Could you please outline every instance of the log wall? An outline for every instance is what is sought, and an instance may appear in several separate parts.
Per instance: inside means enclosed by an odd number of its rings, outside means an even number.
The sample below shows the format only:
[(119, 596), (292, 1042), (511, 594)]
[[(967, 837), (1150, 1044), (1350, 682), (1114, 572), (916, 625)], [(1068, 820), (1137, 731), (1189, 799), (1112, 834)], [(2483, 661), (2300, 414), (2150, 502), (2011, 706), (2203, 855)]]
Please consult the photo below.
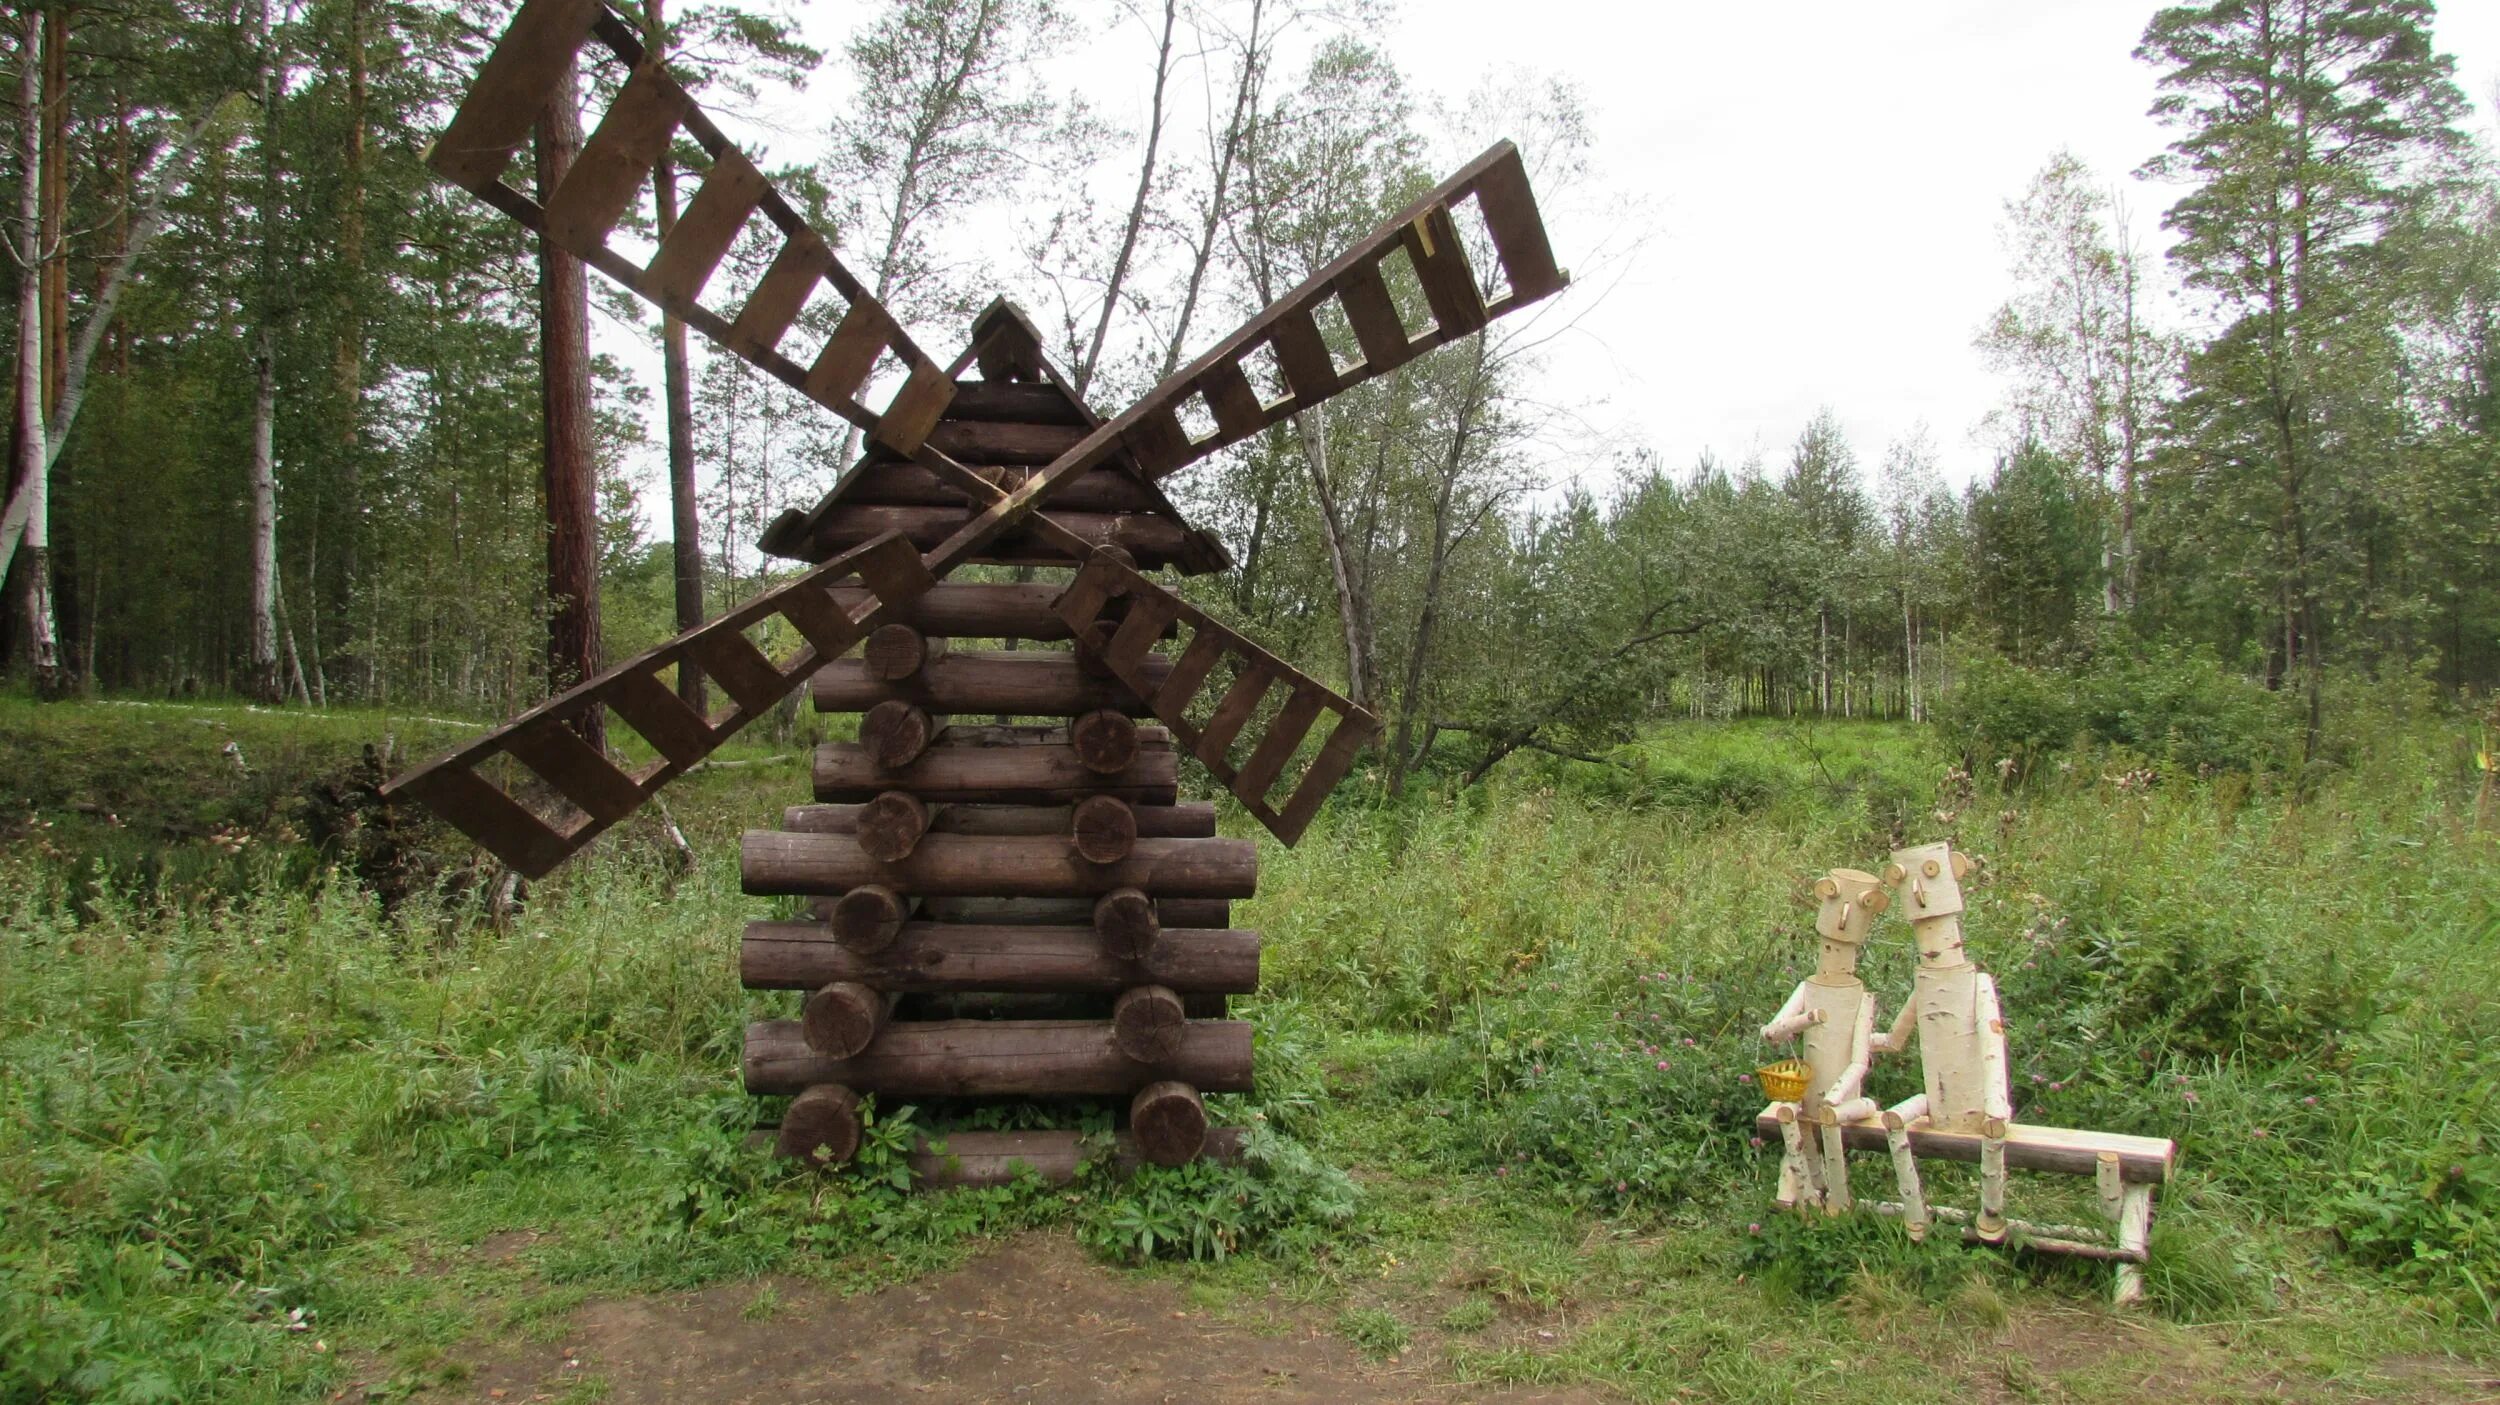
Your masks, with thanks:
[[(1103, 620), (1079, 642), (1053, 608), (1066, 577), (1014, 583), (942, 582), (896, 610), (857, 652), (819, 667), (809, 685), (818, 712), (860, 715), (859, 741), (823, 744), (813, 756), (813, 798), (742, 840), (741, 881), (749, 894), (806, 896), (804, 918), (749, 923), (739, 944), (740, 981), (750, 989), (800, 992), (792, 1017), (749, 1027), (743, 1069), (750, 1093), (794, 1097), (773, 1139), (782, 1154), (830, 1165), (850, 1159), (863, 1136), (863, 1097), (1105, 1098), (1122, 1128), (1113, 1154), (1122, 1166), (1239, 1155), (1239, 1130), (1208, 1127), (1202, 1094), (1250, 1089), (1251, 1027), (1225, 1018), (1228, 997), (1258, 989), (1260, 935), (1230, 928), (1231, 902), (1256, 891), (1256, 846), (1219, 836), (1213, 805), (1178, 802), (1180, 763), (1170, 735), (1096, 654), (1113, 627)], [(1051, 384), (962, 382), (954, 408), (928, 440), (1009, 490), (1094, 423)], [(967, 519), (965, 498), (921, 465), (874, 453), (809, 525), (820, 546), (893, 528), (926, 547)], [(1118, 544), (1146, 568), (1204, 553), (1197, 535), (1162, 510), (1162, 496), (1125, 470), (1104, 467), (1053, 496), (1051, 516), (1091, 541)], [(956, 1133), (912, 1156), (923, 1184), (1000, 1184), (1020, 1160), (1048, 1178), (1074, 1175), (1081, 1152), (1076, 1132)], [(990, 558), (1074, 567), (1018, 533), (998, 542)], [(1169, 658), (1151, 653), (1130, 680), (1143, 688), (1170, 671)]]

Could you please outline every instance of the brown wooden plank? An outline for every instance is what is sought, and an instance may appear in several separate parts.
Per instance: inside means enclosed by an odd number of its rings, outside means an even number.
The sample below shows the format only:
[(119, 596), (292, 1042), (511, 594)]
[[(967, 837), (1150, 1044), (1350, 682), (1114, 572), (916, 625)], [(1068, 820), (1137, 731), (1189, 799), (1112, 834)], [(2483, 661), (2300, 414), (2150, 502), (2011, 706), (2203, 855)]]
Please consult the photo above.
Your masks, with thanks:
[(1145, 700), (1157, 716), (1177, 729), (1188, 726), (1188, 734), (1194, 741), (1195, 726), (1187, 723), (1185, 713), (1208, 675), (1226, 651), (1222, 632), (1199, 627), (1194, 629), (1191, 640), (1177, 658), (1162, 685)]
[(880, 306), (866, 299), (854, 300), (808, 371), (802, 389), (808, 396), (832, 407), (836, 401), (855, 403), (858, 390), (891, 338), (892, 322)]
[(1366, 366), (1375, 373), (1389, 370), (1411, 358), (1410, 339), (1376, 265), (1364, 270), (1338, 289), (1338, 297), (1362, 351)]
[(1235, 441), (1259, 430), (1267, 420), (1258, 394), (1237, 362), (1227, 362), (1211, 369), (1200, 383), (1200, 388), (1218, 425), (1218, 436), (1228, 442)]
[(769, 710), (788, 691), (781, 673), (755, 645), (736, 630), (721, 629), (698, 634), (687, 641), (687, 649), (706, 675), (718, 682), (729, 696), (751, 716)]
[(465, 765), (441, 766), (405, 779), (402, 793), (411, 795), (513, 868), (532, 878), (550, 871), (571, 852), (563, 837), (509, 796)]
[(815, 586), (786, 592), (777, 603), (781, 614), (814, 648), (820, 660), (831, 660), (847, 652), (860, 636), (857, 626), (830, 591)]
[(603, 9), (598, 0), (527, 0), (497, 43), (449, 124), (427, 155), (428, 164), (444, 178), (467, 189), (480, 190), (495, 185), (548, 102)]
[(1224, 755), (1269, 688), (1274, 676), (1270, 672), (1255, 665), (1238, 676), (1219, 703), (1192, 750), (1201, 762), (1228, 778), (1233, 773)]
[(1307, 406), (1326, 398), (1343, 384), (1332, 355), (1311, 312), (1307, 309), (1284, 317), (1276, 323), (1271, 338), (1279, 368), (1297, 404)]
[(693, 198), (670, 231), (645, 272), (645, 293), (658, 301), (694, 301), (770, 187), (766, 177), (740, 152), (730, 147), (720, 152)]
[(706, 756), (715, 744), (710, 725), (652, 673), (633, 672), (617, 676), (603, 700), (632, 728), (673, 764), (690, 765)]
[(1090, 559), (1053, 604), (1051, 609), (1069, 628), (1073, 637), (1081, 638), (1100, 615), (1121, 584), (1118, 574), (1107, 561)]
[(1357, 755), (1376, 732), (1376, 725), (1352, 714), (1344, 714), (1269, 828), (1287, 846), (1296, 843), (1330, 793), (1348, 771)]
[(1404, 243), (1438, 327), (1451, 338), (1481, 329), (1489, 321), (1468, 257), (1446, 208), (1436, 207), (1408, 224)]
[(643, 803), (644, 794), (628, 775), (561, 721), (549, 717), (508, 735), (503, 749), (565, 796), (571, 803), (603, 824), (612, 824), (626, 817)]
[(1513, 305), (1534, 301), (1561, 289), (1567, 281), (1557, 265), (1518, 151), (1510, 147), (1475, 182), (1474, 195), (1505, 272)]
[(1191, 440), (1173, 407), (1166, 407), (1142, 417), (1124, 436), (1123, 442), (1150, 478), (1186, 462), (1190, 454)]
[(776, 352), (779, 342), (833, 262), (832, 250), (814, 230), (803, 230), (790, 236), (733, 322), (729, 333), (732, 349), (752, 358)]
[(543, 218), (547, 234), (559, 245), (575, 252), (605, 245), (608, 234), (629, 208), (691, 106), (687, 94), (658, 62), (645, 62), (636, 68), (559, 186), (546, 202)]
[(941, 418), (954, 393), (954, 381), (941, 368), (929, 363), (914, 367), (908, 378), (880, 416), (874, 439), (906, 456), (918, 449)]
[(883, 605), (899, 605), (917, 598), (935, 585), (935, 581), (917, 550), (904, 538), (898, 536), (875, 544), (858, 555), (853, 565), (858, 578)]
[(1261, 802), (1299, 746), (1327, 699), (1326, 689), (1306, 680), (1297, 685), (1235, 777), (1232, 788), (1246, 802)]
[(1138, 673), (1144, 657), (1169, 627), (1176, 615), (1175, 603), (1152, 597), (1140, 597), (1133, 601), (1127, 616), (1121, 623), (1104, 649), (1104, 661), (1114, 675), (1125, 679)]

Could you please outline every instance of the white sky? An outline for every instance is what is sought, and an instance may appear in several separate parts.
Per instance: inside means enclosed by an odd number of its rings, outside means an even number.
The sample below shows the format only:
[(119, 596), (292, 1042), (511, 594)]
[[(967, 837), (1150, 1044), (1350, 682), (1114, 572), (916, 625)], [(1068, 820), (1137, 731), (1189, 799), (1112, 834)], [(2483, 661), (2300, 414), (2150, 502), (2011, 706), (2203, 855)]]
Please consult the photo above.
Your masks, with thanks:
[[(1573, 322), (1548, 353), (1539, 398), (1570, 407), (1548, 446), (1558, 474), (1604, 482), (1611, 453), (1646, 444), (1680, 472), (1707, 448), (1732, 465), (1755, 453), (1776, 465), (1818, 406), (1837, 412), (1870, 479), (1888, 443), (1925, 424), (1949, 483), (1984, 472), (1989, 452), (1979, 430), (2000, 389), (1972, 347), (1972, 334), (2008, 292), (1998, 228), (2004, 205), (2061, 146), (2120, 186), (2146, 248), (2160, 248), (2159, 216), (2177, 192), (2130, 176), (2166, 139), (2147, 115), (2157, 73), (2130, 55), (2155, 7), (2149, 0), (1957, 0), (1953, 3), (1611, 4), (1593, 0), (1407, 0), (1378, 37), (1421, 96), (1459, 97), (1489, 75), (1518, 70), (1570, 79), (1590, 108), (1597, 198), (1545, 209), (1557, 256), (1581, 278), (1563, 311)], [(872, 10), (868, 0), (813, 0), (792, 10), (830, 60), (804, 96), (722, 116), (733, 134), (783, 160), (809, 154), (842, 92), (839, 47)], [(1136, 127), (1146, 112), (1152, 36), (1136, 23), (1107, 25), (1081, 0), (1093, 27), (1050, 79), (1078, 91), (1105, 119)], [(2476, 108), (2471, 124), (2488, 142), (2500, 76), (2500, 2), (2445, 7), (2434, 35)], [(1125, 200), (1135, 147), (1124, 146), (1101, 174), (1103, 199)], [(656, 360), (614, 327), (601, 334), (656, 389)], [(932, 354), (951, 355), (963, 329), (914, 328)], [(666, 535), (664, 491), (644, 494), (655, 535)], [(1212, 343), (1230, 323), (1201, 321), (1192, 348)], [(999, 221), (968, 217), (966, 239), (982, 239)]]

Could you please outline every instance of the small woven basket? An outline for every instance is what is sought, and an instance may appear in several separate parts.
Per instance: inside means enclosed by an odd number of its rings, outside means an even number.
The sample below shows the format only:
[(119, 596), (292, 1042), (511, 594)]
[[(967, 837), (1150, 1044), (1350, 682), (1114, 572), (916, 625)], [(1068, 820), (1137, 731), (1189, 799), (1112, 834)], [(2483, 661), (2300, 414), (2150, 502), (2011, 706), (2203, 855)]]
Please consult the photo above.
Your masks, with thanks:
[(1784, 1102), (1797, 1101), (1805, 1095), (1810, 1069), (1802, 1060), (1788, 1059), (1764, 1066), (1756, 1070), (1756, 1076), (1762, 1089), (1772, 1100)]

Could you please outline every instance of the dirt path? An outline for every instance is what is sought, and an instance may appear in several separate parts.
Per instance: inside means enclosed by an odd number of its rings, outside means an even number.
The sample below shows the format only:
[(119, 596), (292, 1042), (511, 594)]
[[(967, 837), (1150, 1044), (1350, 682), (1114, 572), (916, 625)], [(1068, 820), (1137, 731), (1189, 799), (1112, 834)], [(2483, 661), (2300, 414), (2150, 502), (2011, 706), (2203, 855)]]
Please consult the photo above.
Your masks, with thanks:
[(769, 1284), (777, 1304), (768, 1316), (752, 1309), (765, 1286), (743, 1282), (687, 1294), (588, 1303), (574, 1312), (570, 1331), (553, 1346), (522, 1345), (479, 1362), (467, 1383), (430, 1399), (517, 1403), (594, 1397), (612, 1405), (844, 1405), (922, 1395), (972, 1401), (1229, 1402), (1596, 1402), (1614, 1397), (1578, 1390), (1497, 1390), (1456, 1387), (1421, 1368), (1371, 1361), (1315, 1320), (1279, 1319), (1273, 1335), (1190, 1308), (1178, 1286), (1093, 1266), (1066, 1236), (1027, 1235), (948, 1274), (849, 1299), (785, 1279)]

